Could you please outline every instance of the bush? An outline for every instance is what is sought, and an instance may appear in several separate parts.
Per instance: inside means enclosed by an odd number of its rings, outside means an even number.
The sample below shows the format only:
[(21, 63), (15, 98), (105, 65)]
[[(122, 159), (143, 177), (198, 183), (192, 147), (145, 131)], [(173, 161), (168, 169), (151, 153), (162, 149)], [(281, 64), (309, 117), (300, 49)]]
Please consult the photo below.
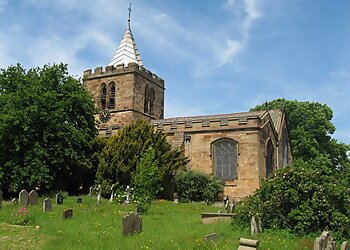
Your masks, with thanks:
[(216, 177), (207, 175), (205, 173), (189, 170), (191, 171), (183, 171), (179, 173), (176, 177), (176, 189), (181, 201), (184, 202), (193, 201), (214, 200), (218, 195), (222, 193), (224, 188), (224, 183)]
[(264, 228), (277, 228), (288, 229), (301, 234), (314, 233), (318, 233), (324, 230), (331, 230), (338, 239), (337, 240), (350, 238), (350, 202), (350, 198), (348, 184), (333, 170), (320, 161), (317, 169), (301, 162), (297, 162), (296, 166), (284, 168), (277, 171), (273, 179), (264, 180), (261, 187), (254, 195), (244, 199), (237, 209), (236, 223), (242, 224), (243, 223), (248, 224), (252, 215), (257, 215), (261, 217)]

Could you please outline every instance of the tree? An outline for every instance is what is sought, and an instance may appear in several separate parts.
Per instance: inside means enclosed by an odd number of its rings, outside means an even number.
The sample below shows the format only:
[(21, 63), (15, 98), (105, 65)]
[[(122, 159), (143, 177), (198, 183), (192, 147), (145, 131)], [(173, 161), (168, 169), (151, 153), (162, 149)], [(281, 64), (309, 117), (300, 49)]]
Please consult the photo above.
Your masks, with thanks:
[(293, 159), (307, 161), (311, 160), (320, 155), (320, 154), (325, 155), (331, 159), (334, 166), (341, 168), (350, 163), (346, 153), (350, 149), (350, 146), (339, 142), (330, 136), (335, 132), (335, 127), (331, 121), (334, 111), (325, 104), (321, 104), (317, 102), (305, 102), (293, 101), (282, 99), (277, 99), (255, 107), (251, 110), (263, 110), (284, 108), (286, 115), (289, 135), (293, 152)]
[(94, 105), (91, 97), (80, 81), (68, 75), (66, 65), (61, 64), (26, 70), (19, 65), (0, 70), (0, 146), (0, 186), (11, 192), (17, 192), (23, 188), (31, 189), (37, 187), (44, 191), (50, 189), (76, 190), (84, 182), (84, 178), (90, 174), (91, 164), (88, 156), (92, 154), (96, 132), (94, 114)]
[(292, 101), (278, 99), (269, 103), (255, 107), (254, 110), (275, 109), (284, 107), (286, 114), (294, 161), (293, 166), (279, 169), (272, 178), (263, 181), (262, 186), (251, 196), (243, 200), (238, 208), (237, 223), (248, 222), (250, 216), (257, 214), (261, 217), (265, 228), (286, 228), (295, 232), (304, 233), (318, 232), (324, 230), (333, 230), (338, 240), (350, 238), (349, 230), (350, 202), (349, 190), (350, 182), (350, 161), (347, 155), (350, 146), (336, 141), (331, 136), (336, 129), (331, 122), (333, 111), (326, 104)]
[[(150, 192), (155, 195), (153, 190), (149, 187), (158, 185), (163, 189), (167, 189), (176, 171), (186, 165), (187, 159), (183, 157), (180, 151), (176, 149), (171, 149), (171, 145), (166, 142), (166, 136), (160, 131), (155, 131), (152, 125), (145, 121), (137, 120), (120, 131), (119, 134), (108, 139), (100, 155), (100, 160), (97, 172), (97, 182), (102, 184), (102, 189), (108, 192), (109, 188), (112, 184), (117, 184), (124, 187), (133, 183), (141, 188), (149, 189)], [(142, 179), (149, 178), (146, 183), (142, 184)]]

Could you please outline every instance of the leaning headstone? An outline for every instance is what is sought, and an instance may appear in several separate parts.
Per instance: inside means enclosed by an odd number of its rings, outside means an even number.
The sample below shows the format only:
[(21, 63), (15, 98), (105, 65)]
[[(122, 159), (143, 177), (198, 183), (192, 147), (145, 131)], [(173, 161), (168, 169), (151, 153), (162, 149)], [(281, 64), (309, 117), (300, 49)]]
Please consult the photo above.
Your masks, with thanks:
[(79, 197), (77, 199), (77, 204), (82, 204), (82, 199), (83, 198)]
[(348, 241), (344, 241), (343, 243), (342, 241), (341, 250), (350, 250), (350, 247)]
[(240, 238), (239, 241), (239, 245), (238, 250), (258, 250), (259, 248), (259, 241), (257, 240), (248, 239), (244, 238)]
[(46, 212), (50, 211), (52, 210), (52, 206), (51, 201), (49, 198), (47, 198), (43, 200), (43, 211)]
[(114, 185), (115, 187), (114, 183), (111, 188), (111, 195), (109, 201), (109, 202), (113, 202), (114, 196)]
[(139, 214), (131, 213), (128, 214), (122, 218), (122, 234), (125, 236), (129, 235), (133, 235), (134, 233), (138, 233), (142, 232), (142, 219)]
[(19, 205), (24, 206), (28, 206), (28, 198), (29, 196), (28, 192), (24, 189), (19, 193), (19, 197), (18, 199), (19, 201)]
[(256, 220), (254, 216), (252, 216), (251, 221), (251, 235), (253, 236), (258, 233), (258, 222), (257, 224)]
[(89, 190), (89, 196), (95, 196), (96, 194), (96, 190), (95, 186), (91, 186)]
[(18, 198), (13, 198), (12, 201), (13, 205), (17, 205), (18, 203)]
[(73, 214), (73, 209), (66, 209), (65, 211), (64, 209), (63, 215), (63, 219), (67, 219), (72, 218)]
[(57, 205), (63, 204), (63, 200), (64, 198), (62, 194), (61, 193), (57, 193), (59, 194), (56, 194), (56, 200), (55, 198), (56, 202), (56, 206)]
[(1, 189), (0, 191), (0, 208), (2, 207), (3, 197), (3, 193)]
[(28, 200), (30, 205), (34, 205), (38, 204), (38, 194), (36, 190), (32, 190), (29, 194), (29, 198)]
[(318, 236), (314, 242), (314, 246), (313, 250), (336, 250), (336, 244), (332, 237), (330, 232), (326, 231), (323, 231), (319, 238)]
[(218, 235), (216, 233), (212, 233), (212, 234), (207, 235), (204, 237), (204, 241), (209, 242), (217, 242)]

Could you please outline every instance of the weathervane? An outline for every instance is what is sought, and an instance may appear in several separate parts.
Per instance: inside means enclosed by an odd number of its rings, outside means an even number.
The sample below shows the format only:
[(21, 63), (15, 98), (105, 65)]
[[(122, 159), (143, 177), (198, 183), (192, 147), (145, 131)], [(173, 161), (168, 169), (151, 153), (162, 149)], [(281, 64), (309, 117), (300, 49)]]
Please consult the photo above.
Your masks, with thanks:
[(128, 7), (129, 13), (129, 17), (128, 21), (130, 22), (130, 18), (131, 12), (132, 11), (131, 6), (132, 6), (130, 2), (129, 5), (129, 9)]

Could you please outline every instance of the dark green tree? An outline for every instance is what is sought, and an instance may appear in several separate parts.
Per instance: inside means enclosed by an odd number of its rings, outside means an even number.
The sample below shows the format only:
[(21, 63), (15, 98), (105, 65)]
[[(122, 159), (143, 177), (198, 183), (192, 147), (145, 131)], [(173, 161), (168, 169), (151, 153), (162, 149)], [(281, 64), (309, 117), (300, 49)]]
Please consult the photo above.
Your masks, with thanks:
[(278, 99), (257, 107), (253, 110), (277, 109), (283, 107), (286, 113), (287, 121), (293, 154), (294, 162), (292, 166), (278, 170), (273, 178), (263, 181), (261, 188), (257, 190), (255, 194), (243, 200), (238, 208), (236, 220), (240, 223), (243, 221), (249, 223), (250, 216), (257, 214), (261, 217), (265, 228), (284, 228), (301, 233), (319, 232), (323, 230), (330, 230), (335, 233), (338, 240), (350, 238), (349, 230), (350, 202), (349, 190), (350, 182), (350, 161), (347, 155), (350, 146), (339, 142), (331, 137), (336, 128), (331, 122), (333, 111), (325, 104), (310, 102), (289, 101), (284, 99)]
[(146, 188), (151, 185), (155, 186), (159, 185), (163, 191), (167, 191), (175, 173), (175, 171), (185, 166), (188, 160), (184, 158), (179, 150), (174, 149), (167, 143), (165, 135), (160, 131), (155, 131), (152, 125), (145, 121), (137, 120), (120, 131), (119, 134), (108, 139), (104, 148), (100, 156), (100, 160), (97, 172), (97, 182), (102, 184), (102, 188), (107, 192), (112, 184), (117, 184), (124, 187), (131, 184), (136, 184), (136, 186), (142, 186), (142, 179), (147, 178), (151, 178), (154, 180), (149, 180), (142, 188)]
[(349, 160), (346, 154), (350, 149), (349, 145), (342, 143), (331, 137), (335, 130), (335, 126), (331, 122), (333, 115), (332, 109), (325, 104), (323, 104), (316, 102), (300, 102), (295, 100), (293, 101), (282, 99), (277, 99), (255, 107), (251, 110), (263, 110), (284, 108), (286, 115), (289, 135), (290, 137), (293, 155), (294, 160), (298, 160), (309, 161), (320, 155), (325, 155), (331, 159), (335, 167), (341, 168), (349, 164)]
[(23, 188), (30, 189), (37, 187), (42, 191), (50, 189), (75, 190), (83, 183), (85, 178), (91, 173), (91, 164), (89, 160), (95, 142), (96, 132), (94, 114), (94, 105), (91, 97), (80, 81), (68, 75), (66, 65), (60, 64), (51, 66), (46, 65), (42, 68), (35, 68), (28, 70), (19, 65), (0, 70), (0, 187), (11, 192), (17, 192)]

